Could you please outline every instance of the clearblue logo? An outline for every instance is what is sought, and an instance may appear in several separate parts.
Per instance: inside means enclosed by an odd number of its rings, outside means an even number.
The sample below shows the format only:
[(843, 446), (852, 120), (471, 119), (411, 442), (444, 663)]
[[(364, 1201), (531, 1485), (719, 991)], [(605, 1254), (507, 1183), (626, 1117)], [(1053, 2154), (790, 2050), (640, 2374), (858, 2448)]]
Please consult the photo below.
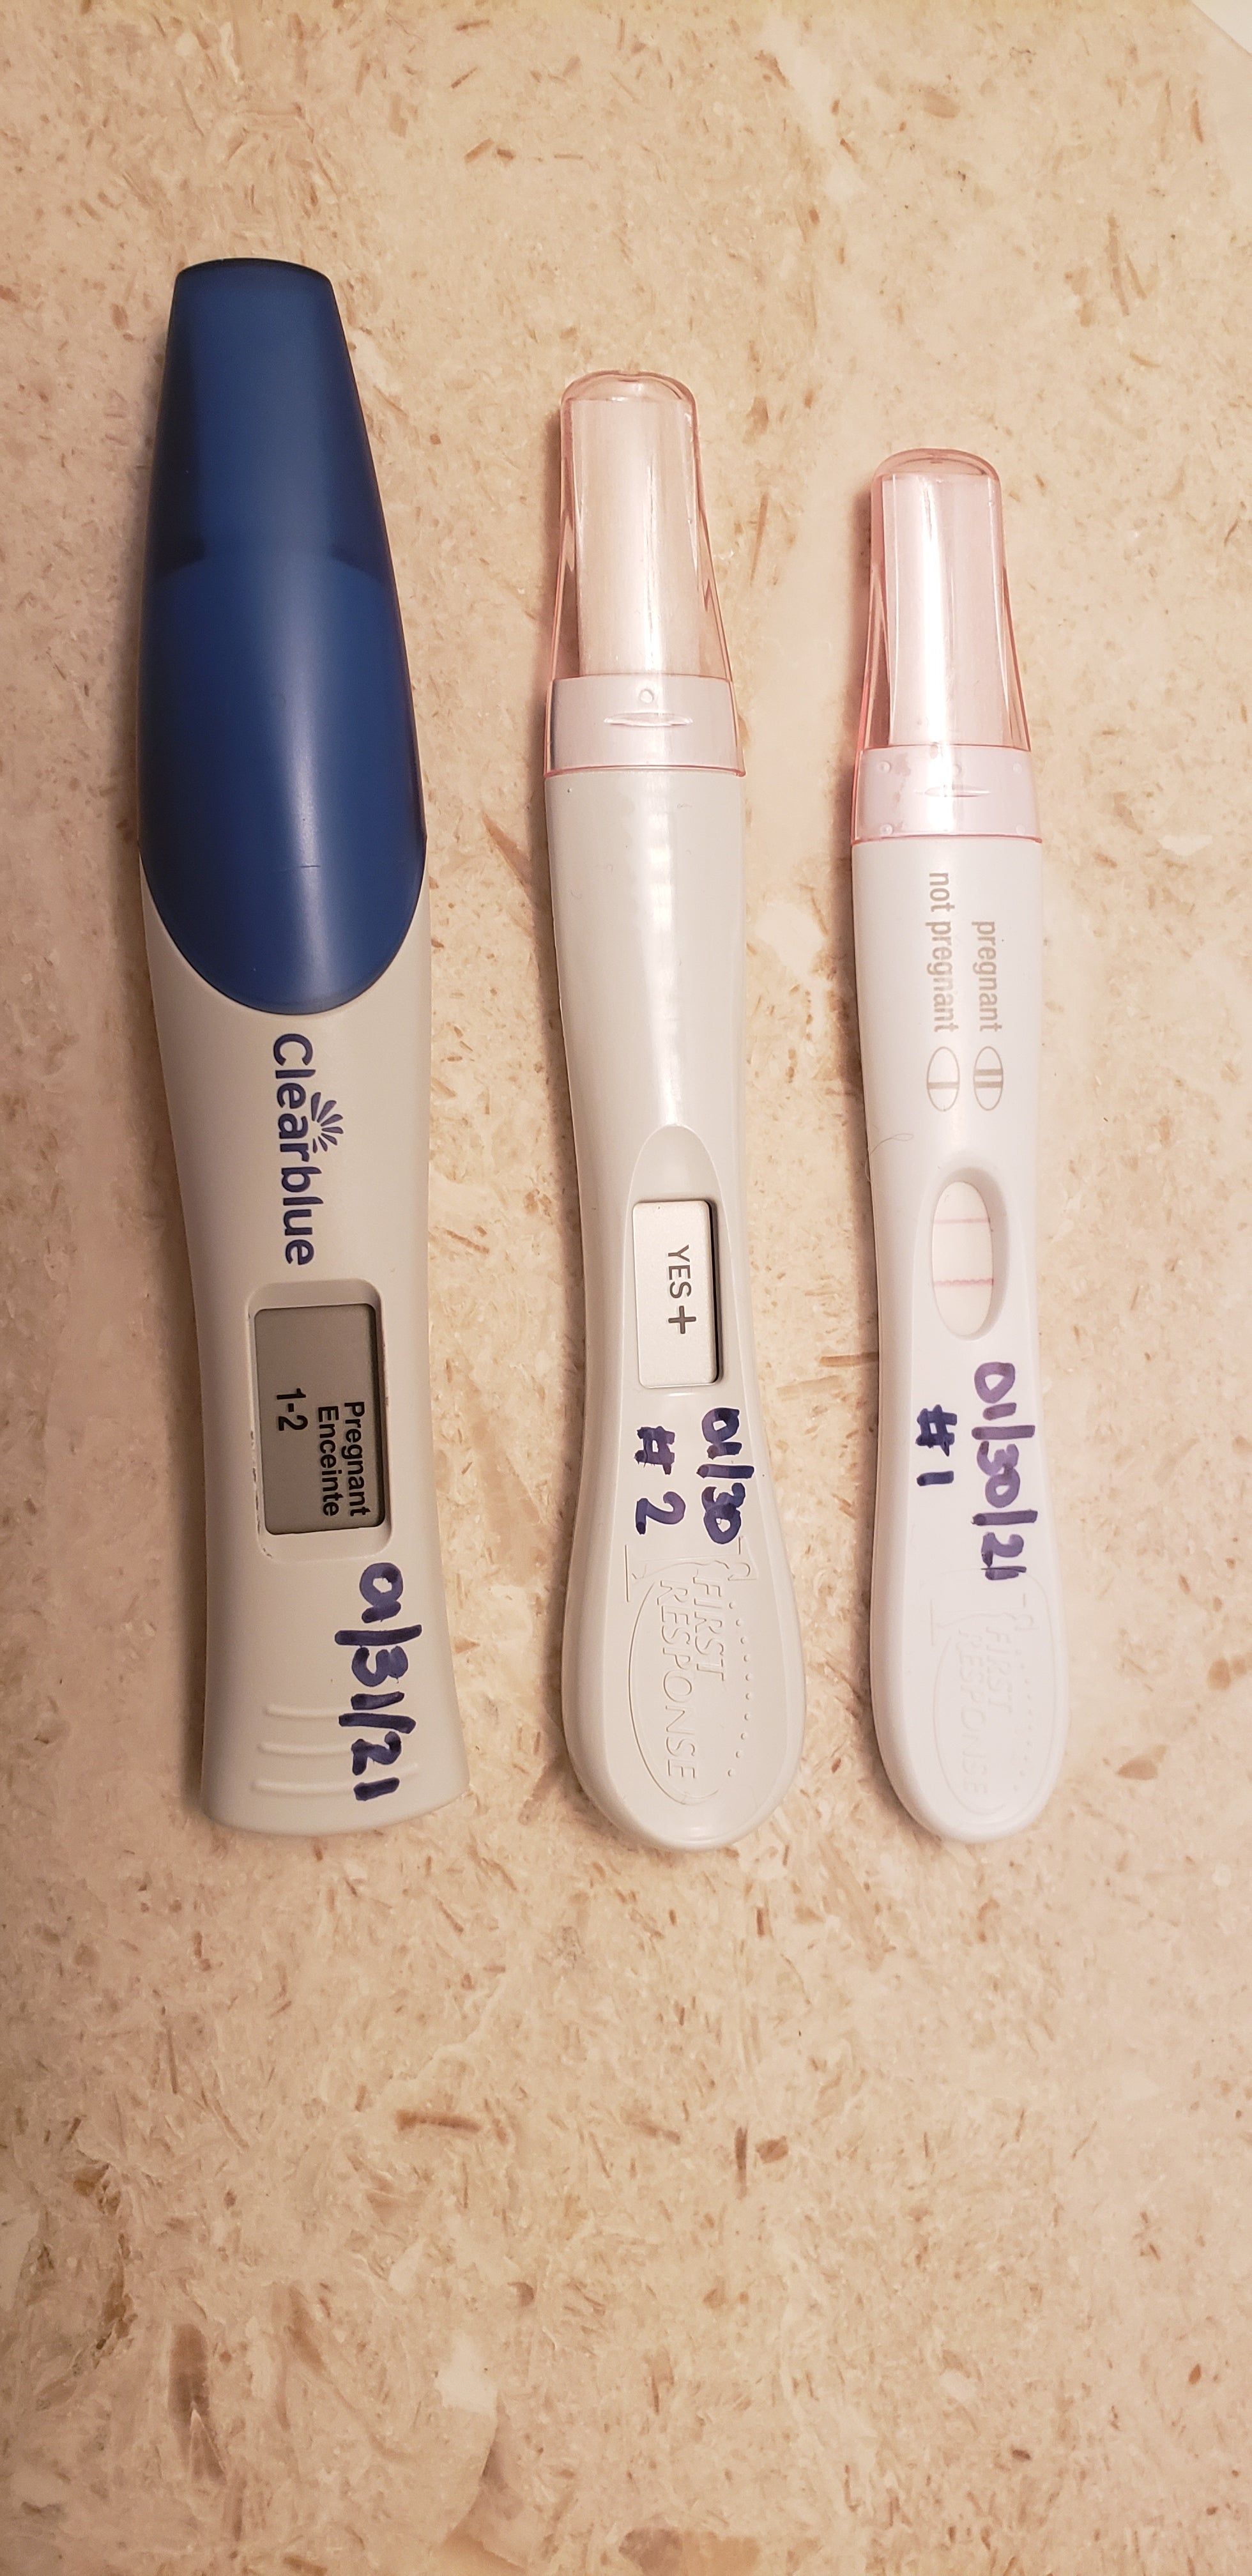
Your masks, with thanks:
[(343, 1121), (335, 1100), (315, 1091), (309, 1096), (309, 1111), (312, 1151), (323, 1153), (338, 1144), (342, 1135)]
[(344, 1120), (335, 1099), (312, 1087), (317, 1081), (313, 1043), (306, 1033), (290, 1030), (277, 1037), (273, 1044), (284, 1254), (288, 1264), (303, 1268), (317, 1257), (313, 1211), (324, 1203), (314, 1187), (320, 1176), (316, 1161), (340, 1143)]

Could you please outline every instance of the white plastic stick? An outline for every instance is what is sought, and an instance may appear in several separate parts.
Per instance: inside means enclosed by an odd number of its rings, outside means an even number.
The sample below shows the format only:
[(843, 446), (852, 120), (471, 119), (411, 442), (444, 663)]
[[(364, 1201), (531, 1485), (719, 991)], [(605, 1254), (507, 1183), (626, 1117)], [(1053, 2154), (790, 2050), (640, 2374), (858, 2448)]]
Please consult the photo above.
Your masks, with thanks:
[(1036, 1144), (1042, 948), (1039, 845), (1003, 570), (998, 482), (977, 459), (920, 453), (891, 460), (875, 482), (873, 523), (871, 633), (858, 768), (853, 862), (858, 996), (879, 1296), (880, 1402), (870, 1645), (874, 1717), (886, 1772), (910, 1813), (937, 1834), (975, 1842), (1029, 1825), (1051, 1794), (1064, 1752), (1067, 1692), (1062, 1600), (1044, 1449), (1035, 1301)]
[[(566, 526), (580, 613), (575, 667), (555, 671), (547, 809), (555, 929), (581, 1197), (586, 1305), (587, 1390), (582, 1473), (567, 1598), (562, 1695), (570, 1756), (588, 1793), (620, 1828), (662, 1847), (705, 1848), (734, 1840), (767, 1816), (792, 1780), (802, 1743), (804, 1688), (799, 1631), (766, 1448), (753, 1353), (744, 1184), (744, 807), (733, 704), (700, 510), (693, 405), (682, 389), (656, 379), (597, 378), (570, 389), (563, 408)], [(635, 548), (645, 561), (617, 579)], [(557, 599), (558, 658), (566, 602)]]

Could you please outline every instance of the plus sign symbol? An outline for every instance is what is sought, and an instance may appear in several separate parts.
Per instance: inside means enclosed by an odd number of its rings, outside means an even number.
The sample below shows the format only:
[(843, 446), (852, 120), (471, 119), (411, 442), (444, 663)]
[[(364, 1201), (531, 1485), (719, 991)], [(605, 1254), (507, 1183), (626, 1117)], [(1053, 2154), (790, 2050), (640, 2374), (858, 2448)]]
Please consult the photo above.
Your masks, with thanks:
[(677, 1325), (680, 1331), (680, 1335), (685, 1338), (685, 1334), (688, 1324), (693, 1324), (700, 1319), (693, 1312), (689, 1313), (681, 1302), (676, 1311), (669, 1316), (668, 1321), (671, 1325)]

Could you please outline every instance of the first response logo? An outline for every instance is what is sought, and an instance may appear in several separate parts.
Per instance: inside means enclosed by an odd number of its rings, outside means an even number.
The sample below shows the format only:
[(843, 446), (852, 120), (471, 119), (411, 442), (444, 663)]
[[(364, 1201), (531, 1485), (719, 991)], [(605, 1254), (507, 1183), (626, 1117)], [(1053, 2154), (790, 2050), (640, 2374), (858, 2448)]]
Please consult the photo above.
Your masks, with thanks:
[(320, 1176), (316, 1161), (340, 1143), (344, 1124), (336, 1100), (311, 1087), (317, 1083), (313, 1042), (303, 1032), (287, 1031), (276, 1038), (273, 1045), (285, 1261), (300, 1268), (311, 1264), (316, 1254), (313, 1211), (324, 1203), (314, 1187)]

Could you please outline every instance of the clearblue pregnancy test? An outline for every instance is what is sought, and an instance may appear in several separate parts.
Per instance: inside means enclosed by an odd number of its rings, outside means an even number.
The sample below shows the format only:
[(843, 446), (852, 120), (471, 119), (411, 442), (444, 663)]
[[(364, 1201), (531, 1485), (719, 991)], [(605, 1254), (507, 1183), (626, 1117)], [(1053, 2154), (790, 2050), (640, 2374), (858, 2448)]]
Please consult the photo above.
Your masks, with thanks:
[(572, 1760), (589, 1795), (618, 1826), (657, 1845), (697, 1849), (727, 1843), (764, 1819), (787, 1789), (800, 1755), (805, 1689), (797, 1618), (767, 1457), (753, 1351), (744, 1185), (744, 794), (737, 722), (700, 494), (694, 402), (668, 379), (602, 374), (571, 385), (562, 404), (562, 539), (547, 736), (547, 820), (558, 965), (579, 1174), (586, 1296), (587, 1390), (582, 1471), (567, 1600), (563, 1669), (564, 1724)]
[(1009, 612), (999, 481), (987, 464), (964, 454), (922, 451), (890, 458), (872, 485), (870, 630), (854, 792), (853, 859), (857, 983), (878, 1276), (880, 1413), (871, 1615), (871, 1690), (884, 1765), (905, 1807), (936, 1834), (975, 1842), (1030, 1824), (1047, 1800), (1062, 1763), (1068, 1677), (1057, 1556), (1044, 1454), (1035, 1307), (1036, 1122), (1041, 1019), (1041, 863), (1029, 748)]
[(432, 1470), (426, 1320), (426, 1219), (430, 1018), (425, 836), (405, 651), (377, 485), (335, 299), (326, 278), (297, 266), (246, 259), (186, 269), (174, 288), (153, 465), (144, 590), (140, 687), (140, 825), (149, 962), (191, 1262), (202, 1384), (209, 1571), (203, 1798), (210, 1815), (236, 1826), (318, 1835), (415, 1815), (455, 1797), (467, 1781), (445, 1618)]

